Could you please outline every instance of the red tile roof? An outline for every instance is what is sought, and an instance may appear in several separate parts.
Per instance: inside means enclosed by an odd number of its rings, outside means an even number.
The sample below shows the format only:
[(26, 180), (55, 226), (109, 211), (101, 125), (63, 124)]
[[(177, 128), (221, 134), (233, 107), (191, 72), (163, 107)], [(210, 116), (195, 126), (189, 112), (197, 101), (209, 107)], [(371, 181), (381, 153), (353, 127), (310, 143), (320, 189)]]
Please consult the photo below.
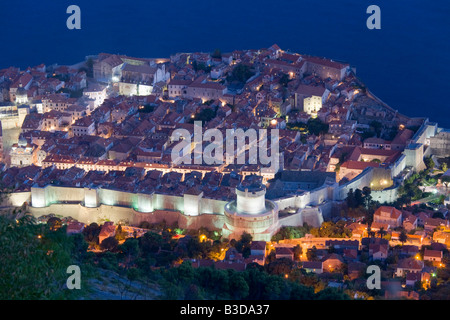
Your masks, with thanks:
[(399, 210), (393, 207), (387, 206), (381, 206), (375, 211), (374, 215), (379, 216), (388, 215), (391, 217), (389, 218), (398, 219), (402, 214), (403, 213)]
[(353, 170), (363, 170), (369, 167), (380, 167), (380, 165), (379, 163), (371, 162), (353, 161), (345, 161), (341, 166), (341, 168), (345, 168)]

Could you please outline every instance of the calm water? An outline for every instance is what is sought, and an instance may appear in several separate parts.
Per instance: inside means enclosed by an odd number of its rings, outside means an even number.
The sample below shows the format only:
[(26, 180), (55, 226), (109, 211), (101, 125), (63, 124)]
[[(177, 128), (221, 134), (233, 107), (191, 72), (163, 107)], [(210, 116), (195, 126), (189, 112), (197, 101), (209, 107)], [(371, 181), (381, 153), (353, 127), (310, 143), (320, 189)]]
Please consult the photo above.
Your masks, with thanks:
[[(104, 0), (69, 0), (15, 1), (0, 0), (0, 27), (2, 38), (0, 46), (0, 68), (15, 65), (23, 68), (41, 63), (72, 64), (83, 60), (86, 55), (102, 52), (118, 53), (143, 57), (167, 57), (174, 52), (211, 51), (218, 47), (224, 52), (234, 50), (267, 47), (276, 42), (283, 49), (348, 61), (357, 68), (357, 73), (373, 92), (392, 107), (409, 116), (427, 116), (433, 121), (438, 121), (441, 126), (450, 127), (450, 103), (447, 98), (450, 86), (450, 2), (442, 0), (369, 0), (295, 0), (259, 1), (237, 0), (220, 1), (214, 0), (168, 0), (162, 1), (145, 0), (110, 1)], [(67, 30), (66, 25), (66, 7), (75, 3), (81, 8), (82, 30)], [(366, 9), (372, 3), (381, 7), (382, 30), (367, 30), (366, 25)]]

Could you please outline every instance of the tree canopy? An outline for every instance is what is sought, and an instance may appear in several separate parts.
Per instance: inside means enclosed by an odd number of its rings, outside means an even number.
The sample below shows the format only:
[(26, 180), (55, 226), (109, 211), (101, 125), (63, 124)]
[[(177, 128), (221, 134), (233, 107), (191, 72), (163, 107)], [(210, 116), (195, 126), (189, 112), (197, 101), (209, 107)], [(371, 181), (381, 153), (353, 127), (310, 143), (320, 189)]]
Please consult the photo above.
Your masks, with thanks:
[(351, 230), (345, 227), (345, 222), (341, 220), (336, 223), (329, 221), (323, 222), (321, 226), (318, 228), (312, 228), (310, 231), (311, 234), (316, 237), (323, 237), (342, 238), (346, 238), (351, 237), (352, 233)]
[(303, 300), (326, 299), (330, 300), (337, 299), (349, 299), (348, 295), (338, 289), (325, 289), (317, 277), (300, 273), (298, 269), (288, 270), (293, 261), (287, 262), (280, 259), (271, 263), (274, 274), (270, 274), (257, 267), (250, 267), (241, 272), (232, 270), (220, 270), (210, 267), (193, 268), (190, 262), (186, 261), (176, 268), (161, 270), (161, 274), (166, 282), (166, 298), (175, 299), (186, 298), (186, 291), (180, 288), (189, 288), (189, 296), (196, 298), (212, 297), (216, 299), (273, 300)]
[(44, 299), (63, 299), (72, 298), (76, 295), (78, 290), (68, 290), (65, 286), (68, 275), (66, 272), (69, 265), (82, 263), (81, 259), (86, 253), (87, 245), (82, 237), (76, 236), (67, 236), (65, 227), (55, 229), (53, 224), (37, 224), (33, 217), (27, 215), (20, 219), (16, 220), (0, 215), (0, 268), (1, 272), (0, 283), (0, 299), (31, 299), (35, 300)]
[(238, 64), (238, 65), (234, 67), (234, 68), (228, 76), (227, 79), (228, 82), (233, 82), (235, 81), (239, 82), (244, 83), (250, 78), (254, 75), (254, 73), (248, 65), (242, 64)]

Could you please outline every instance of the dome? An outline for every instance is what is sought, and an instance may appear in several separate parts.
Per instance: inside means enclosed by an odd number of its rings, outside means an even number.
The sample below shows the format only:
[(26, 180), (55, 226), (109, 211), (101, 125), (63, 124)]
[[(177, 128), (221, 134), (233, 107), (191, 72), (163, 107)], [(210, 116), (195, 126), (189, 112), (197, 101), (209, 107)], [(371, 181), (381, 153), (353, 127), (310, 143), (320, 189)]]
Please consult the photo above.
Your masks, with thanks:
[(25, 88), (21, 87), (19, 87), (16, 92), (16, 96), (27, 96), (27, 90)]
[(19, 138), (19, 140), (18, 145), (21, 147), (26, 147), (28, 143), (26, 139), (22, 136), (22, 137)]

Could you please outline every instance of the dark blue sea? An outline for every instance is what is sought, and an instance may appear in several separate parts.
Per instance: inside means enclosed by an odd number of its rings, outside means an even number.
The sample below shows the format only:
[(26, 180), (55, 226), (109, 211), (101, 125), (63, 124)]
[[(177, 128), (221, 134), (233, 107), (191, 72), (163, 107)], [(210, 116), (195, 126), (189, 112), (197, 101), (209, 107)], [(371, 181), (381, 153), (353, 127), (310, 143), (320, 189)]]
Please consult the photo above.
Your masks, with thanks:
[[(346, 61), (355, 66), (359, 77), (368, 85), (372, 92), (392, 107), (409, 116), (425, 116), (445, 127), (450, 127), (450, 2), (445, 0), (265, 0), (252, 1), (244, 0), (162, 0), (158, 1), (148, 0), (69, 0), (0, 0), (0, 69), (12, 65), (24, 68), (42, 63), (73, 64), (82, 60), (87, 55), (103, 52), (118, 53), (141, 57), (166, 57), (175, 52), (212, 51), (217, 48), (224, 52), (240, 49), (246, 49), (267, 47), (275, 43), (284, 49)], [(67, 15), (66, 10), (71, 3), (81, 7), (81, 30), (68, 30), (66, 26)], [(381, 30), (370, 30), (366, 27), (367, 7), (374, 4), (381, 8)]]

